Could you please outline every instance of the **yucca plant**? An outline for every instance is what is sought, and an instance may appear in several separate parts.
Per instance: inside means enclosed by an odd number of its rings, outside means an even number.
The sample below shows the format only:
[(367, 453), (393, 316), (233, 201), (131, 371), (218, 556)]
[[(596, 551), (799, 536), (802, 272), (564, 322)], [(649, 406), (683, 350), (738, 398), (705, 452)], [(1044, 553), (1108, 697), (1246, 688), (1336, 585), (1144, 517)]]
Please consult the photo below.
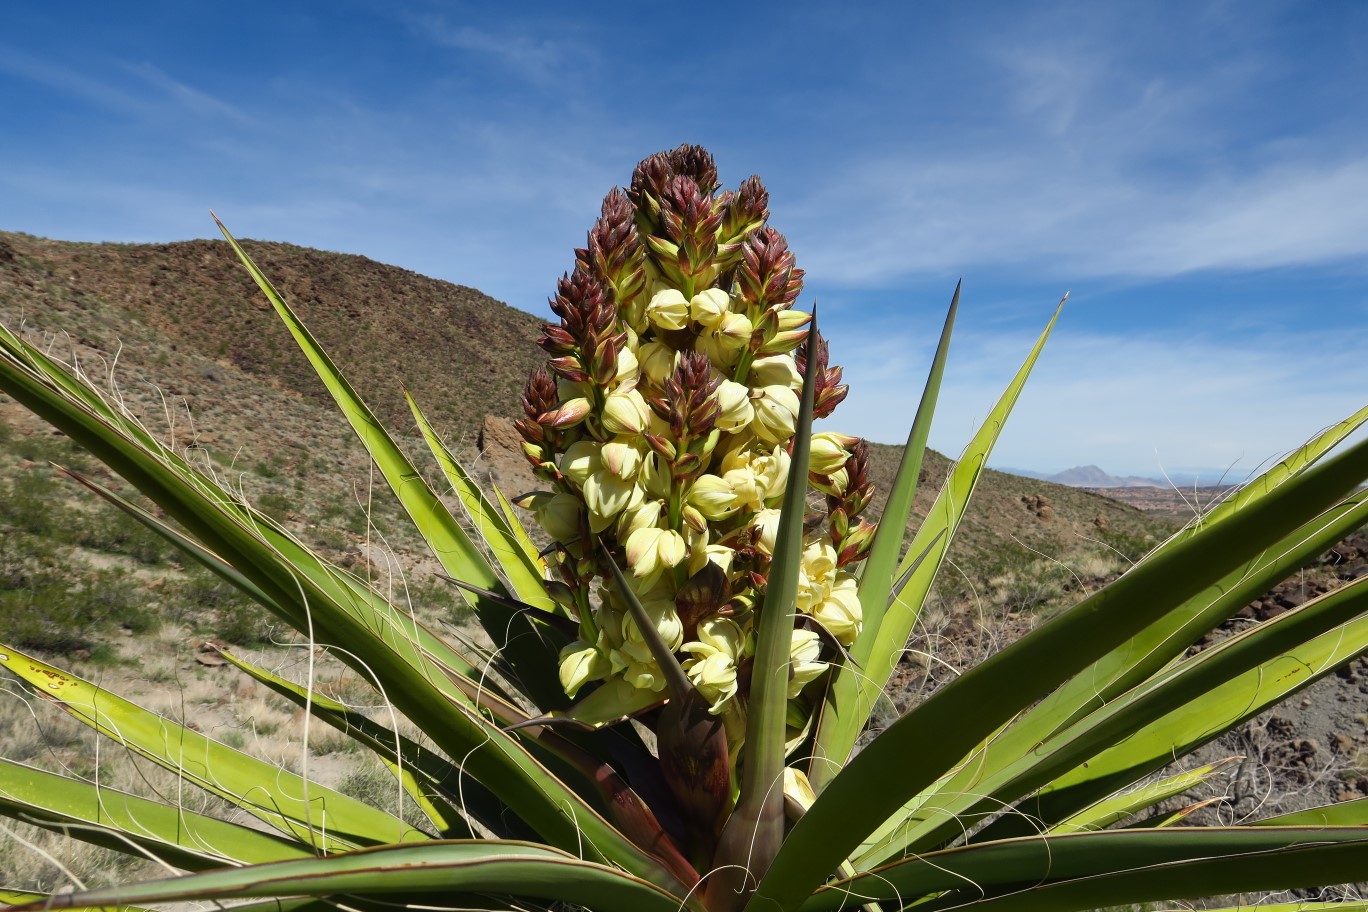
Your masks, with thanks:
[(1046, 340), (1054, 318), (966, 450), (910, 542), (903, 540), (959, 299), (956, 291), (881, 525), (864, 516), (871, 495), (860, 442), (810, 428), (845, 396), (812, 317), (792, 309), (803, 279), (781, 234), (768, 227), (767, 193), (755, 177), (726, 193), (705, 150), (684, 147), (643, 160), (626, 191), (614, 190), (551, 304), (560, 321), (543, 332), (550, 368), (530, 379), (519, 429), (542, 490), (521, 498), (553, 544), (539, 551), (504, 492), (481, 493), (416, 406), (413, 415), (450, 490), (434, 490), (227, 231), (223, 232), (294, 336), (496, 648), (447, 641), (355, 576), (324, 561), (108, 402), (74, 370), (0, 328), (0, 387), (106, 462), (165, 511), (166, 522), (89, 479), (81, 480), (352, 667), (428, 737), (420, 744), (356, 710), (231, 655), (233, 663), (388, 763), (424, 819), (417, 825), (257, 760), (10, 647), (0, 647), (0, 664), (97, 731), (253, 815), (254, 825), (224, 821), (8, 760), (0, 762), (0, 811), (88, 842), (155, 859), (182, 873), (169, 879), (59, 895), (3, 894), (18, 910), (234, 900), (272, 908), (566, 908), (653, 910), (1077, 909), (1368, 880), (1368, 799), (1227, 827), (1197, 827), (1151, 810), (1212, 776), (1212, 767), (1160, 774), (1170, 762), (1312, 682), (1368, 648), (1368, 577), (1191, 655), (1187, 647), (1367, 518), (1368, 441), (1326, 456), (1367, 417), (1368, 407), (1323, 433), (1160, 546), (1119, 579), (942, 687), (857, 751), (859, 740), (906, 646), (998, 433)]

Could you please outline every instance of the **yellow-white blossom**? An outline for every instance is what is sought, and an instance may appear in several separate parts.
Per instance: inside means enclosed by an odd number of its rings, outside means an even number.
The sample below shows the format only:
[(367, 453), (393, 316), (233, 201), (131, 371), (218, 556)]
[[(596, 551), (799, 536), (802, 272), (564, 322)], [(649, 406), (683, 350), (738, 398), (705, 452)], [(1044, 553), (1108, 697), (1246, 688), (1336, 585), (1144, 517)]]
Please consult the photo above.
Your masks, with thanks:
[(646, 314), (649, 321), (657, 327), (667, 330), (676, 330), (684, 328), (690, 320), (690, 303), (677, 288), (665, 288), (653, 295), (646, 308)]
[(826, 671), (827, 663), (820, 661), (821, 643), (819, 635), (813, 631), (794, 629), (792, 633), (790, 654), (791, 658), (791, 668), (787, 695), (789, 699), (796, 698), (806, 685)]
[(695, 686), (710, 704), (712, 714), (719, 714), (726, 709), (726, 705), (737, 693), (737, 663), (744, 656), (746, 635), (738, 624), (731, 619), (712, 616), (698, 625), (698, 640), (683, 644), (682, 650), (692, 657), (684, 663), (684, 667)]
[(798, 396), (791, 387), (784, 385), (772, 385), (759, 388), (752, 404), (756, 415), (749, 426), (759, 438), (771, 444), (787, 442), (794, 435), (800, 403)]
[(635, 445), (623, 440), (615, 440), (602, 445), (599, 454), (603, 468), (620, 478), (630, 480), (635, 478), (641, 463), (642, 454)]
[(751, 391), (746, 385), (729, 380), (722, 380), (719, 385), (715, 394), (720, 410), (715, 426), (725, 432), (734, 432), (746, 427), (753, 421), (755, 412), (750, 399)]
[(812, 606), (809, 613), (843, 645), (849, 646), (860, 632), (862, 619), (862, 608), (858, 596), (858, 583), (852, 574), (842, 572), (835, 575), (836, 579), (824, 599)]
[(590, 529), (597, 533), (608, 527), (616, 516), (624, 510), (637, 506), (644, 500), (644, 490), (638, 485), (605, 471), (596, 471), (587, 478), (582, 487), (584, 502), (589, 511)]
[(610, 663), (594, 645), (577, 640), (562, 648), (559, 657), (560, 661), (559, 672), (560, 683), (568, 696), (573, 697), (584, 684), (605, 678), (611, 671)]
[(560, 542), (568, 542), (580, 538), (580, 520), (583, 510), (582, 502), (573, 495), (562, 492), (537, 492), (519, 500), (519, 504), (533, 510), (539, 525), (554, 540)]
[(754, 387), (786, 386), (796, 392), (802, 389), (802, 376), (798, 371), (794, 358), (786, 354), (761, 357), (753, 361), (747, 380)]
[(857, 438), (835, 433), (828, 432), (813, 435), (811, 439), (809, 463), (809, 471), (821, 475), (830, 475), (845, 465), (851, 454), (849, 448), (857, 442)]
[(713, 365), (721, 370), (726, 370), (734, 366), (751, 339), (753, 328), (751, 321), (743, 314), (729, 313), (714, 327), (700, 335), (697, 346), (709, 359)]
[(613, 435), (639, 435), (649, 424), (650, 410), (640, 392), (634, 389), (625, 392), (615, 392), (608, 395), (604, 404), (602, 416), (602, 423), (604, 430)]
[(625, 543), (628, 563), (636, 577), (643, 580), (650, 580), (663, 569), (677, 566), (686, 558), (687, 547), (683, 536), (677, 531), (655, 527), (644, 527), (637, 529), (630, 534)]
[(678, 362), (679, 353), (665, 342), (653, 340), (642, 345), (639, 350), (638, 357), (640, 364), (640, 372), (657, 387), (661, 387), (674, 370)]
[(728, 312), (730, 300), (726, 292), (719, 288), (709, 288), (693, 296), (690, 302), (690, 315), (692, 320), (708, 330), (715, 329)]
[(688, 503), (695, 507), (706, 518), (714, 521), (725, 519), (737, 510), (739, 503), (735, 491), (727, 480), (716, 475), (704, 474), (695, 480), (688, 494)]

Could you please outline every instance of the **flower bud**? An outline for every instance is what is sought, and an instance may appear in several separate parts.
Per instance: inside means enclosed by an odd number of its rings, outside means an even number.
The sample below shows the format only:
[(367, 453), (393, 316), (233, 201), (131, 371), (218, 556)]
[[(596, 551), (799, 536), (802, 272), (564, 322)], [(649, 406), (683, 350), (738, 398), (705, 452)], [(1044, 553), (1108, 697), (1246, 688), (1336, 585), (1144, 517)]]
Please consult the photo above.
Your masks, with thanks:
[(719, 415), (715, 424), (716, 428), (725, 431), (734, 432), (750, 424), (755, 417), (754, 408), (750, 399), (750, 389), (745, 385), (729, 380), (722, 380), (715, 393), (719, 408)]
[(599, 471), (602, 465), (600, 452), (602, 445), (592, 440), (580, 440), (571, 445), (561, 456), (558, 462), (559, 469), (564, 475), (581, 488), (592, 474)]
[(709, 520), (717, 521), (730, 516), (739, 506), (738, 499), (732, 486), (728, 481), (715, 475), (705, 474), (697, 478), (689, 490), (686, 501)]
[(580, 424), (590, 412), (592, 407), (590, 402), (587, 398), (577, 397), (569, 400), (553, 411), (540, 416), (539, 423), (555, 429), (565, 429)]
[(851, 454), (849, 448), (858, 442), (859, 438), (831, 432), (812, 435), (808, 470), (819, 475), (829, 475), (846, 464)]
[(708, 329), (715, 329), (728, 312), (729, 304), (729, 298), (726, 292), (719, 288), (711, 288), (700, 292), (693, 297), (690, 303), (690, 316), (693, 321)]
[(638, 391), (633, 390), (623, 393), (613, 393), (608, 396), (605, 402), (601, 419), (604, 430), (613, 435), (624, 435), (633, 436), (641, 434), (648, 424), (649, 418), (647, 405)]
[(785, 443), (794, 435), (800, 403), (797, 395), (789, 386), (776, 386), (761, 387), (761, 396), (753, 402), (755, 417), (749, 426), (759, 438), (769, 443)]
[(690, 303), (677, 288), (666, 288), (653, 296), (647, 305), (646, 312), (647, 318), (653, 325), (666, 330), (676, 330), (684, 328), (688, 323), (690, 315)]
[(573, 698), (581, 687), (588, 682), (603, 679), (610, 673), (610, 665), (595, 646), (577, 640), (563, 647), (560, 653), (559, 678), (566, 695)]
[(628, 562), (635, 576), (640, 579), (650, 579), (662, 569), (678, 566), (686, 556), (686, 545), (682, 536), (673, 530), (650, 527), (643, 527), (632, 532), (625, 544)]

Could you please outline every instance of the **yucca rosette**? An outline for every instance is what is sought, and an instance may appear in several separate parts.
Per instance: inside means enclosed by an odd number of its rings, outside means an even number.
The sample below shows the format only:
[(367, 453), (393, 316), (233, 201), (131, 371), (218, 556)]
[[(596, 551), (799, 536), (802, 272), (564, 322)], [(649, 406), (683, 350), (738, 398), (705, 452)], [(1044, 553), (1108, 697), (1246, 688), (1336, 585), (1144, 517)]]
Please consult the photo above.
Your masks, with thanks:
[[(826, 342), (809, 330), (810, 315), (793, 309), (804, 279), (783, 236), (768, 225), (767, 191), (755, 176), (733, 191), (721, 190), (712, 158), (699, 147), (683, 146), (640, 162), (626, 191), (614, 189), (550, 304), (560, 322), (545, 326), (540, 343), (551, 359), (528, 383), (520, 428), (527, 457), (547, 488), (521, 499), (554, 543), (550, 555), (579, 637), (561, 653), (560, 679), (570, 696), (615, 705), (623, 716), (648, 709), (671, 698), (666, 654), (724, 727), (733, 765), (742, 744), (756, 618), (763, 609), (780, 502), (792, 471), (791, 458), (806, 358), (815, 357), (815, 416), (826, 417), (846, 395), (839, 367), (828, 367)], [(859, 633), (861, 620), (853, 570), (868, 550), (874, 526), (861, 517), (870, 499), (864, 445), (853, 437), (828, 433), (815, 436), (807, 472), (826, 504), (807, 518), (791, 673), (791, 727), (801, 731), (811, 713), (804, 694)], [(614, 582), (613, 562), (620, 566), (630, 597)]]

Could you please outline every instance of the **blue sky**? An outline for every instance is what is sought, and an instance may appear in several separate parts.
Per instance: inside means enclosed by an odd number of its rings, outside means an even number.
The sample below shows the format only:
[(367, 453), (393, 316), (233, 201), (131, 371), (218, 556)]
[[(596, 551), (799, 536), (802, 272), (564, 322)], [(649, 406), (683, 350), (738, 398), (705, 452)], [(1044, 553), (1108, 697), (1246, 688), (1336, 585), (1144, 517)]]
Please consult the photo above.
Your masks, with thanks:
[(1353, 2), (987, 3), (516, 4), (352, 0), (286, 3), (81, 2), (7, 4), (0, 39), (0, 228), (71, 240), (166, 241), (212, 235), (211, 207), (240, 235), (355, 253), (477, 288), (538, 315), (607, 192), (646, 154), (687, 141), (710, 147), (729, 186), (757, 172), (771, 189), (772, 224), (787, 235), (810, 276), (803, 303), (819, 302), (826, 334), (854, 389), (831, 425), (889, 443), (903, 439), (950, 292), (961, 274), (966, 285), (934, 446), (955, 454), (1001, 390), (1064, 291), (1073, 292), (1060, 325), (998, 448), (995, 465), (1050, 470), (1094, 462), (1115, 473), (1234, 469), (1237, 477), (1368, 402), (1368, 5)]

